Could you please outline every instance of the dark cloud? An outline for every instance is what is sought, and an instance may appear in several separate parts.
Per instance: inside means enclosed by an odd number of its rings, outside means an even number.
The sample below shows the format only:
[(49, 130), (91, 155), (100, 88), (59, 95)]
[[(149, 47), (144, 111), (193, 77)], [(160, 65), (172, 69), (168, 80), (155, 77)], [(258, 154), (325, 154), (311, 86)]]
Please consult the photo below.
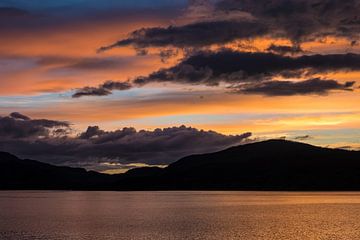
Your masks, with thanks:
[(160, 56), (162, 62), (165, 63), (170, 59), (173, 57), (177, 56), (179, 52), (177, 50), (171, 49), (164, 49), (159, 52), (159, 56)]
[(113, 89), (118, 90), (126, 90), (131, 88), (131, 84), (128, 82), (120, 82), (112, 81), (108, 81), (106, 82), (102, 85), (100, 86), (106, 89), (115, 90)]
[(51, 136), (52, 132), (62, 128), (70, 128), (69, 123), (62, 121), (56, 121), (44, 119), (32, 119), (20, 113), (15, 112), (8, 115), (10, 116), (0, 117), (0, 138), (13, 138), (17, 139), (22, 138), (32, 138), (47, 137)]
[(86, 167), (89, 169), (104, 170), (104, 164), (111, 163), (111, 165), (137, 163), (156, 165), (165, 165), (177, 160), (182, 157), (190, 154), (210, 152), (220, 150), (235, 145), (250, 141), (251, 133), (247, 133), (240, 135), (225, 135), (212, 131), (205, 131), (183, 126), (160, 129), (156, 129), (153, 131), (138, 131), (133, 128), (124, 128), (120, 130), (110, 131), (105, 131), (95, 126), (89, 128), (84, 132), (75, 137), (56, 137), (56, 136), (34, 140), (20, 139), (15, 136), (12, 138), (0, 138), (0, 150), (14, 153), (22, 157), (37, 159), (54, 164)]
[(293, 139), (302, 141), (312, 139), (313, 137), (309, 135), (306, 135), (302, 136), (297, 136)]
[(80, 89), (79, 89), (71, 96), (74, 98), (78, 98), (86, 96), (106, 96), (111, 94), (113, 93), (109, 90), (99, 87), (85, 87)]
[(235, 40), (241, 40), (263, 36), (270, 36), (276, 38), (286, 38), (297, 44), (307, 41), (312, 41), (316, 39), (321, 39), (327, 36), (339, 37), (345, 37), (349, 39), (349, 43), (353, 42), (359, 38), (360, 30), (360, 20), (359, 16), (360, 8), (360, 0), (261, 0), (257, 1), (251, 0), (220, 0), (214, 7), (209, 7), (210, 1), (192, 1), (192, 7), (189, 7), (190, 15), (195, 11), (195, 16), (198, 16), (197, 21), (179, 26), (172, 26), (165, 28), (157, 27), (140, 29), (132, 32), (128, 38), (119, 41), (111, 45), (100, 48), (100, 52), (116, 47), (132, 45), (136, 48), (161, 47), (195, 48), (217, 44), (223, 44), (231, 42)]
[(198, 20), (203, 19), (208, 19), (212, 12), (213, 12), (214, 8), (213, 4), (208, 0), (188, 0), (188, 4), (187, 8), (185, 12), (181, 18), (184, 19), (188, 20), (189, 22)]
[(160, 70), (151, 74), (147, 77), (139, 78), (134, 81), (137, 84), (145, 84), (149, 82), (156, 82), (169, 81), (194, 84), (206, 84), (213, 85), (221, 82), (236, 83), (251, 80), (266, 80), (279, 75), (283, 77), (298, 77), (322, 73), (342, 71), (360, 70), (360, 55), (354, 54), (307, 55), (296, 57), (283, 56), (270, 53), (260, 53), (239, 52), (228, 50), (224, 50), (217, 52), (201, 52), (185, 59), (175, 66), (170, 68)]
[(261, 22), (266, 22), (273, 33), (290, 39), (295, 42), (307, 41), (326, 36), (342, 36), (350, 39), (359, 37), (360, 23), (358, 14), (360, 10), (360, 0), (354, 0), (345, 1), (341, 0), (261, 0), (257, 1), (249, 0), (223, 0), (217, 3), (216, 11), (244, 11), (249, 13)]
[(106, 131), (100, 130), (101, 129), (97, 126), (89, 126), (86, 131), (80, 134), (79, 138), (82, 139), (90, 139), (94, 137), (97, 137), (106, 133), (104, 132)]
[[(199, 52), (184, 59), (173, 67), (161, 69), (144, 77), (139, 77), (133, 80), (133, 86), (140, 86), (154, 82), (170, 82), (188, 84), (218, 85), (220, 82), (237, 85), (252, 82), (258, 82), (269, 81), (276, 77), (291, 78), (298, 78), (311, 77), (316, 74), (320, 74), (331, 73), (341, 71), (353, 71), (360, 70), (360, 55), (354, 54), (305, 55), (294, 57), (286, 56), (265, 52), (239, 52), (225, 49), (217, 52)], [(313, 87), (319, 87), (316, 89), (312, 89), (306, 90), (310, 93), (325, 93), (330, 90), (340, 89), (347, 90), (355, 83), (350, 82), (344, 85), (339, 83), (334, 80), (326, 81), (318, 79), (311, 80), (296, 84), (289, 82), (267, 82), (258, 86), (262, 88), (275, 88), (275, 86), (282, 87), (299, 88), (308, 84), (314, 84)], [(86, 95), (108, 95), (111, 90), (115, 90), (119, 88), (108, 88), (101, 86), (97, 88), (88, 87), (78, 90), (73, 97), (80, 97)], [(118, 90), (125, 90), (131, 88), (130, 82), (126, 87)], [(323, 90), (319, 89), (322, 87), (326, 88)], [(285, 91), (283, 88), (278, 91)], [(255, 89), (251, 88), (255, 93)], [(287, 91), (291, 92), (291, 88)]]
[(104, 83), (97, 87), (86, 87), (79, 89), (74, 93), (72, 97), (75, 98), (79, 98), (85, 96), (106, 96), (112, 94), (113, 89), (114, 90), (121, 90), (119, 91), (126, 90), (127, 90), (133, 87), (132, 86), (130, 82), (120, 82), (112, 81), (108, 81)]
[(302, 49), (299, 45), (294, 45), (290, 46), (280, 45), (271, 44), (267, 49), (267, 51), (277, 54), (284, 55), (294, 55), (299, 54), (304, 52)]
[(337, 149), (347, 150), (352, 151), (353, 150), (357, 151), (359, 149), (352, 147), (354, 146), (339, 146), (341, 147), (337, 147)]
[(31, 120), (29, 117), (17, 112), (14, 112), (9, 115), (9, 116), (15, 119), (25, 120), (26, 121)]
[(236, 91), (246, 94), (258, 94), (270, 96), (282, 96), (305, 95), (315, 94), (318, 95), (323, 95), (327, 94), (331, 91), (336, 90), (341, 90), (352, 91), (352, 87), (355, 82), (346, 82), (344, 85), (334, 80), (326, 80), (318, 78), (313, 79), (303, 81), (269, 81), (252, 84), (246, 84), (239, 87)]
[(117, 42), (109, 46), (101, 47), (98, 52), (105, 51), (115, 47), (119, 47), (131, 45), (137, 48), (158, 47), (166, 47), (173, 46), (182, 48), (191, 47), (200, 47), (215, 44), (224, 44), (240, 38), (243, 39), (264, 35), (267, 31), (267, 27), (262, 24), (254, 21), (246, 20), (241, 21), (226, 21), (202, 22), (194, 23), (182, 26), (171, 26), (167, 28), (145, 28), (137, 30), (131, 33), (129, 38)]

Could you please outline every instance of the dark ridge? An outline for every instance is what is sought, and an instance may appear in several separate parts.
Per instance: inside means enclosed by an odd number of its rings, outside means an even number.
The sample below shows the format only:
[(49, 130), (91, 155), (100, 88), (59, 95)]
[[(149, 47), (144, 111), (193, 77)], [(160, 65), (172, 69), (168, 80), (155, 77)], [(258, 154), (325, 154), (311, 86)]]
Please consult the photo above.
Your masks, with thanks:
[(32, 160), (22, 160), (6, 152), (0, 152), (0, 189), (48, 189), (61, 190), (65, 189), (69, 190), (76, 189), (105, 189), (107, 184), (111, 184), (111, 176), (91, 171), (87, 171), (80, 168), (60, 167)]
[(185, 157), (163, 169), (159, 168), (143, 168), (133, 169), (123, 174), (113, 175), (107, 175), (75, 168), (59, 167), (30, 160), (21, 160), (8, 153), (0, 153), (0, 164), (2, 173), (0, 177), (0, 189), (61, 189), (94, 190), (300, 190), (360, 190), (360, 152), (317, 147), (307, 144), (282, 140), (269, 140), (230, 148), (222, 151)]

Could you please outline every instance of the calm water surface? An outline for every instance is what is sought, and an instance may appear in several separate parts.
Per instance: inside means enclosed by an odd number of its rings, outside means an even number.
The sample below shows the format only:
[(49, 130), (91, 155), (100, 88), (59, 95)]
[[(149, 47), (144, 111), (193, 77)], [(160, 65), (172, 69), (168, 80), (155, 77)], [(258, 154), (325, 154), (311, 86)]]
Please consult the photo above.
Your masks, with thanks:
[(295, 193), (255, 192), (61, 192), (39, 191), (18, 191), (12, 192), (0, 191), (0, 240), (12, 239), (16, 240), (29, 239), (61, 240), (66, 239), (82, 240), (87, 239), (105, 240), (122, 239), (217, 239), (241, 239), (248, 240), (295, 239), (304, 240), (308, 239), (337, 240), (345, 239), (349, 240), (360, 239), (360, 193)]

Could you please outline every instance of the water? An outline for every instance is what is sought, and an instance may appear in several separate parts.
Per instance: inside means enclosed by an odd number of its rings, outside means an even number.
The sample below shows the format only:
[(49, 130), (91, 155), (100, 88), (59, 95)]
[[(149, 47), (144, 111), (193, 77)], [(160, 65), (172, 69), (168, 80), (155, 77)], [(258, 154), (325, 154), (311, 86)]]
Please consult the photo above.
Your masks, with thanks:
[(12, 192), (0, 191), (0, 240), (44, 239), (48, 240), (59, 239), (81, 240), (86, 239), (106, 240), (121, 239), (153, 239), (157, 240), (170, 239), (213, 239), (219, 240), (223, 239), (266, 240), (276, 239), (347, 240), (360, 239), (360, 193), (287, 193), (265, 192), (61, 192), (39, 191), (18, 191)]

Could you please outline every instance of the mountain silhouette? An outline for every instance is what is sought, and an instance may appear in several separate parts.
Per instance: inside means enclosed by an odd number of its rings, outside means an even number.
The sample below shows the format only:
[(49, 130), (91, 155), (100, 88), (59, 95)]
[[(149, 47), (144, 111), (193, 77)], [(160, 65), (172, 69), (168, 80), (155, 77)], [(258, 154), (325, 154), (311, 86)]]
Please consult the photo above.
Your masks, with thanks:
[(62, 189), (66, 190), (77, 189), (96, 189), (105, 188), (106, 184), (110, 184), (112, 180), (112, 176), (90, 171), (90, 172), (80, 168), (60, 167), (32, 160), (22, 160), (11, 154), (4, 152), (0, 152), (0, 189), (47, 189), (61, 190)]
[(159, 168), (139, 168), (130, 170), (124, 174), (112, 175), (107, 175), (75, 168), (63, 167), (58, 167), (30, 160), (21, 160), (7, 153), (0, 153), (0, 164), (2, 172), (0, 178), (0, 188), (5, 189), (74, 189), (97, 190), (360, 190), (360, 152), (335, 149), (323, 148), (301, 143), (282, 140), (271, 140), (267, 141), (238, 146), (214, 153), (194, 155), (183, 158), (163, 169)]

